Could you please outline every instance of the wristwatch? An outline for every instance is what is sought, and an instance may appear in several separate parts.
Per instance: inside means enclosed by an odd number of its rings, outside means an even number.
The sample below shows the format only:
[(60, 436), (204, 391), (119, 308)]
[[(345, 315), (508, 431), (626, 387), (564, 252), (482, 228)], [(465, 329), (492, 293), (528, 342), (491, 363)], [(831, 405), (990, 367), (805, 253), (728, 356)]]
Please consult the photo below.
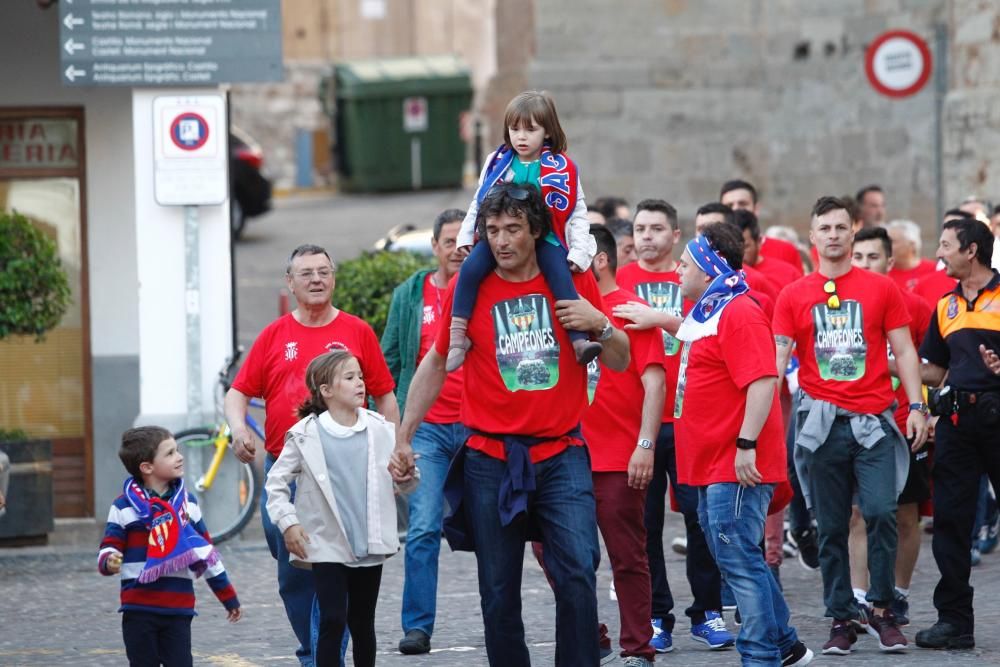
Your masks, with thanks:
[(909, 403), (909, 411), (918, 411), (926, 417), (929, 413), (929, 408), (926, 402), (921, 402), (917, 403)]
[(612, 337), (614, 330), (614, 328), (608, 318), (605, 318), (605, 323), (598, 336), (596, 340), (600, 342), (606, 341)]
[(653, 442), (648, 439), (638, 439), (637, 446), (645, 450), (650, 450), (653, 446)]
[(753, 440), (741, 438), (737, 438), (736, 445), (738, 449), (747, 450), (755, 450), (757, 446), (757, 440)]

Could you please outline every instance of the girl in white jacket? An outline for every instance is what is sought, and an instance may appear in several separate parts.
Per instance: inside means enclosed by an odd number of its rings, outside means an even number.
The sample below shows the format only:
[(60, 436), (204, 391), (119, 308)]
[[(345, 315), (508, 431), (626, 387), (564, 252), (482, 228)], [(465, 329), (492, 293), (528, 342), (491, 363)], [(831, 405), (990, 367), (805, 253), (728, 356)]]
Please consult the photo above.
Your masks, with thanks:
[[(287, 432), (283, 450), (266, 479), (267, 510), (282, 533), (294, 566), (312, 568), (320, 610), (320, 625), (316, 656), (317, 667), (338, 665), (345, 625), (351, 632), (355, 667), (375, 665), (376, 645), (374, 622), (383, 561), (399, 550), (394, 491), (410, 492), (418, 480), (395, 487), (387, 468), (395, 442), (394, 426), (379, 414), (365, 409), (366, 395), (364, 379), (357, 359), (347, 350), (334, 350), (318, 357), (309, 364), (305, 377), (310, 396), (298, 410), (302, 419)], [(297, 483), (293, 505), (289, 484)]]

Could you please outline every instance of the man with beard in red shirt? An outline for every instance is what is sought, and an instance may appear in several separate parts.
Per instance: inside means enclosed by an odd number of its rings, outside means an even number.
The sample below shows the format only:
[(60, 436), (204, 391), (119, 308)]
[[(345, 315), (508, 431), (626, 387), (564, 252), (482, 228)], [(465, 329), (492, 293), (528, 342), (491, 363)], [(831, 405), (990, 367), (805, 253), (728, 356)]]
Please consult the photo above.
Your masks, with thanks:
[[(658, 652), (669, 652), (673, 645), (673, 599), (667, 578), (663, 546), (663, 528), (668, 482), (684, 519), (687, 539), (686, 572), (693, 596), (693, 604), (685, 610), (692, 623), (691, 637), (715, 650), (731, 647), (734, 642), (721, 617), (721, 580), (698, 520), (696, 489), (678, 483), (672, 406), (680, 361), (680, 342), (664, 330), (662, 334), (666, 364), (666, 396), (661, 427), (656, 439), (653, 477), (647, 492), (645, 518), (648, 557), (653, 595), (653, 644)], [(615, 309), (615, 315), (634, 322), (651, 314), (678, 320), (683, 313), (683, 301), (672, 251), (680, 236), (676, 209), (663, 199), (646, 199), (637, 204), (633, 225), (638, 262), (622, 268), (616, 277), (619, 286), (637, 295), (650, 305), (622, 304)]]
[[(445, 492), (451, 512), (444, 527), (452, 547), (475, 551), (489, 663), (496, 667), (526, 667), (531, 664), (521, 616), (520, 590), (525, 541), (538, 540), (544, 545), (544, 561), (555, 591), (558, 665), (598, 665), (599, 657), (595, 568), (599, 562), (594, 493), (589, 460), (578, 425), (587, 403), (587, 369), (577, 364), (566, 330), (586, 331), (605, 344), (599, 360), (610, 368), (623, 372), (630, 360), (626, 333), (614, 328), (603, 312), (600, 293), (591, 273), (575, 274), (574, 281), (582, 299), (555, 302), (536, 261), (535, 242), (548, 234), (551, 217), (537, 189), (505, 183), (496, 185), (483, 200), (476, 219), (480, 237), (486, 239), (498, 266), (481, 284), (467, 332), (472, 344), (464, 365), (467, 391), (463, 391), (460, 418), (472, 433), (451, 466)], [(447, 375), (445, 365), (450, 333), (446, 314), (435, 346), (427, 352), (412, 381), (389, 471), (397, 482), (409, 481), (416, 469), (411, 444), (414, 432), (437, 397)], [(451, 313), (454, 280), (442, 306), (442, 313)]]

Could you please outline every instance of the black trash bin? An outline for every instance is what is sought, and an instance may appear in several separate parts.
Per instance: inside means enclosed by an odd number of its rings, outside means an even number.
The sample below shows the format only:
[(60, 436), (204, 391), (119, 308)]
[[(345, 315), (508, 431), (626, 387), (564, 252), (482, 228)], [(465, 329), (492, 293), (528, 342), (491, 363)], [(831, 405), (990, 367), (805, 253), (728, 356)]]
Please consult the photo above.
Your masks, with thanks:
[(0, 515), (0, 540), (9, 540), (13, 538), (45, 538), (54, 528), (53, 470), (52, 465), (52, 442), (43, 440), (29, 440), (25, 441), (0, 442), (0, 450), (10, 460), (7, 472), (8, 485), (5, 492), (7, 505), (6, 512)]

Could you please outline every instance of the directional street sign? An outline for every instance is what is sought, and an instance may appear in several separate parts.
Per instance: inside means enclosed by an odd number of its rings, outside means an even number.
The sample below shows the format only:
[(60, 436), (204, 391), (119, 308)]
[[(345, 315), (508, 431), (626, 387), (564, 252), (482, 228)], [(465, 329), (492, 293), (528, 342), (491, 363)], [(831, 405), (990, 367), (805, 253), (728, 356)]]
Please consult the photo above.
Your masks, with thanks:
[(210, 86), (231, 82), (278, 81), (282, 79), (281, 0), (63, 0), (59, 2), (61, 77), (64, 86)]

